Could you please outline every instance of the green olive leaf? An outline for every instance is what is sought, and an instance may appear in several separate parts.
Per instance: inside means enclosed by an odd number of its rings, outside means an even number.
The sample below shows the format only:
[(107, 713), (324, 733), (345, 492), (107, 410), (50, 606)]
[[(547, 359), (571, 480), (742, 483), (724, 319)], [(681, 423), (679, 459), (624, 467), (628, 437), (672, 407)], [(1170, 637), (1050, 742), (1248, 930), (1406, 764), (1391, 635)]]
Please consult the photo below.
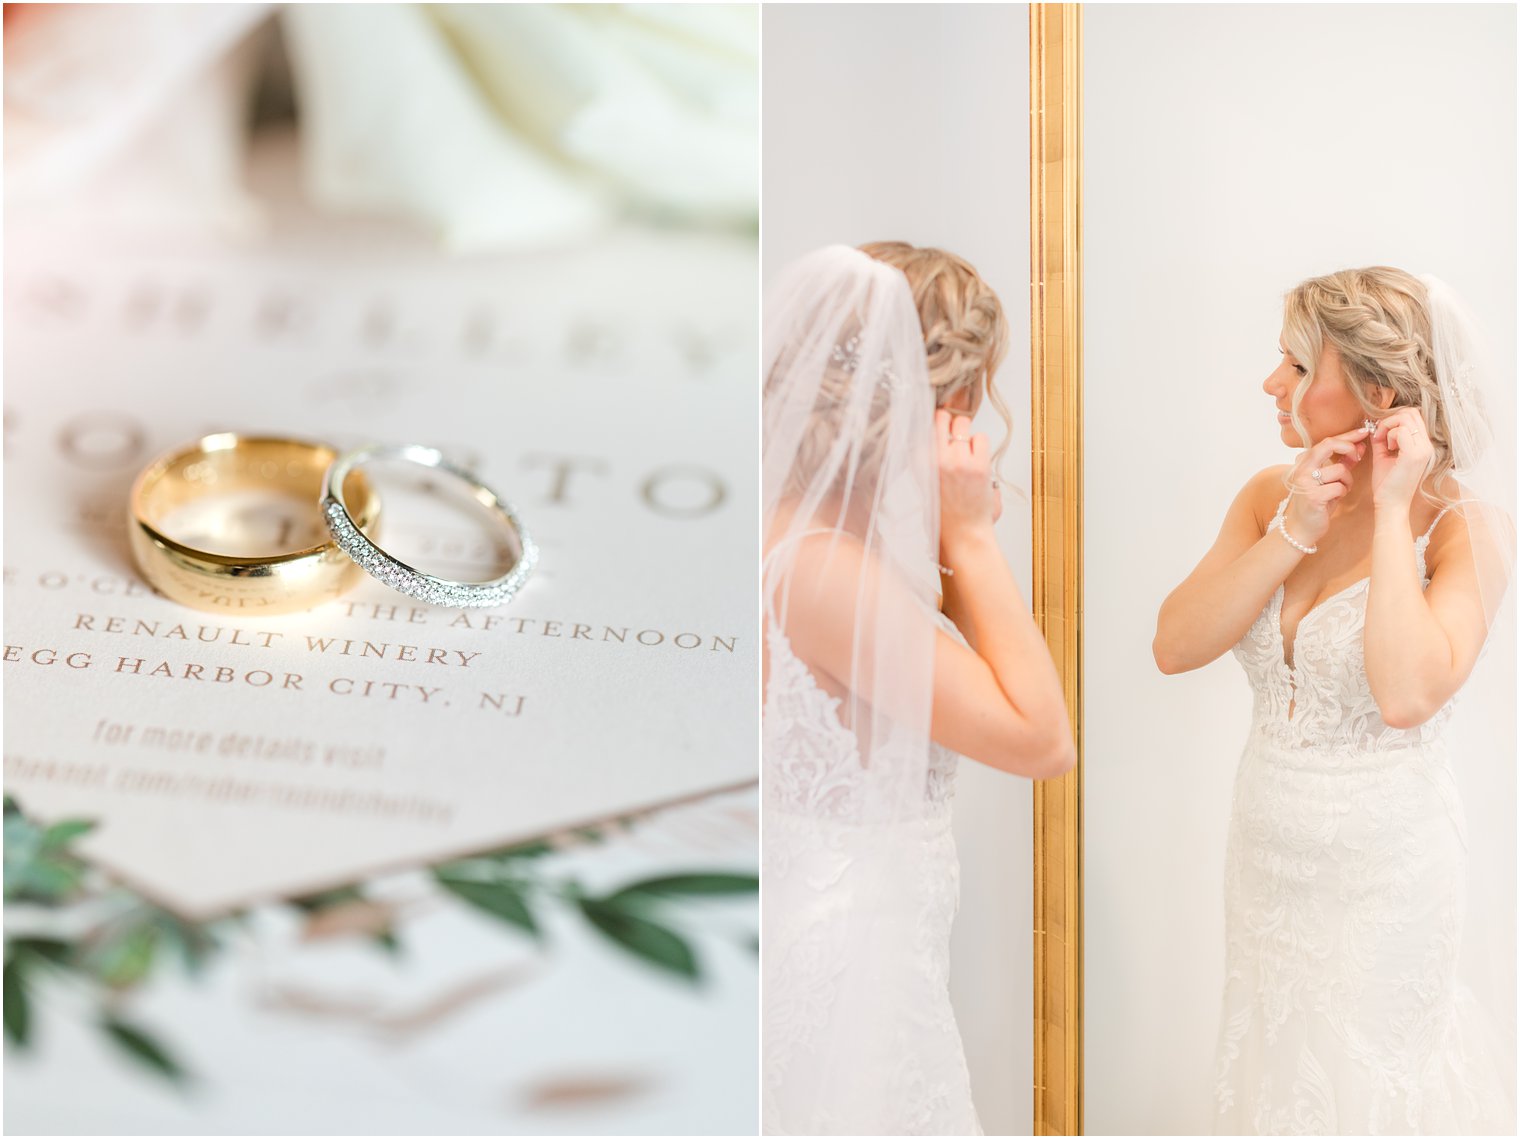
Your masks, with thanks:
[(667, 875), (638, 881), (623, 887), (610, 896), (609, 901), (651, 900), (664, 898), (729, 896), (756, 893), (760, 885), (756, 875), (718, 872)]
[(25, 954), (17, 954), (6, 960), (3, 971), (3, 1022), (6, 1037), (19, 1047), (26, 1047), (30, 1041), (31, 1020), (30, 1001), (25, 974)]
[(101, 1023), (109, 1038), (132, 1058), (162, 1076), (172, 1081), (179, 1082), (187, 1078), (186, 1072), (164, 1047), (143, 1030), (107, 1014)]
[(696, 958), (690, 946), (683, 938), (667, 927), (640, 915), (628, 912), (608, 899), (582, 898), (578, 903), (583, 913), (595, 928), (614, 943), (648, 963), (693, 982), (700, 979)]
[(47, 848), (60, 848), (94, 830), (97, 825), (96, 821), (81, 819), (66, 819), (50, 826), (42, 833), (42, 845)]
[(482, 882), (452, 877), (441, 867), (434, 875), (436, 881), (445, 889), (471, 906), (517, 927), (537, 939), (542, 939), (542, 932), (522, 893), (521, 885), (511, 882)]
[(132, 923), (119, 931), (115, 931), (105, 940), (89, 952), (86, 959), (87, 967), (98, 979), (110, 987), (119, 989), (133, 986), (145, 978), (152, 967), (154, 956), (162, 935), (159, 927), (150, 921)]

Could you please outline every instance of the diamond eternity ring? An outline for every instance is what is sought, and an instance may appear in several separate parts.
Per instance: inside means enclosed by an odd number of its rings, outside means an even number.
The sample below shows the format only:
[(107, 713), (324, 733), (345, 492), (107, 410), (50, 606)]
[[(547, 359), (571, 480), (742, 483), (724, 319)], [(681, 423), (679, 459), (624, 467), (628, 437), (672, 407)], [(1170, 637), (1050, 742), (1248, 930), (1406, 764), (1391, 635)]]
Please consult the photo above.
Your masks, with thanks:
[[(447, 462), (437, 449), (416, 445), (368, 445), (348, 451), (332, 462), (324, 477), (320, 502), (324, 518), (336, 544), (377, 581), (425, 603), (451, 607), (482, 607), (506, 604), (529, 578), (538, 558), (538, 548), (512, 506), (466, 471)], [(470, 496), (513, 531), (521, 551), (515, 563), (506, 574), (486, 582), (461, 582), (435, 577), (403, 563), (375, 545), (352, 520), (343, 492), (348, 476), (364, 464), (378, 461), (408, 462), (452, 476), (466, 487)]]

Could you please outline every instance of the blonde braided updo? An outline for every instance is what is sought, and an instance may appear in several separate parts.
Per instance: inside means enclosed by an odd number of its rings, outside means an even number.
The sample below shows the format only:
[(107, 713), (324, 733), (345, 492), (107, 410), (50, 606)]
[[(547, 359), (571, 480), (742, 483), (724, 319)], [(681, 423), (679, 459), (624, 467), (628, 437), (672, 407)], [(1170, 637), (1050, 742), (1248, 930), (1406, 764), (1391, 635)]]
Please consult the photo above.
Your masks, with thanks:
[[(1012, 415), (992, 379), (1007, 352), (1010, 331), (1000, 300), (967, 260), (943, 250), (900, 242), (872, 242), (859, 247), (866, 255), (900, 270), (908, 280), (924, 334), (930, 381), (938, 408), (969, 387), (974, 392), (972, 410), (981, 394), (985, 394), (1010, 432), (1012, 427)], [(1007, 435), (994, 454), (994, 466), (999, 463), (1009, 443)]]
[[(1397, 407), (1415, 407), (1424, 419), (1434, 453), (1430, 473), (1438, 501), (1448, 505), (1455, 497), (1442, 486), (1453, 467), (1450, 432), (1433, 359), (1426, 287), (1417, 277), (1395, 267), (1378, 266), (1343, 270), (1301, 282), (1285, 297), (1283, 344), (1306, 371), (1293, 396), (1293, 419), (1301, 434), (1308, 439), (1298, 415), (1299, 402), (1313, 380), (1326, 340), (1338, 350), (1347, 387), (1369, 420), (1377, 421)], [(1372, 389), (1389, 389), (1393, 396), (1387, 408), (1373, 398)]]
[[(1012, 416), (990, 381), (1007, 350), (1009, 328), (998, 298), (967, 261), (947, 252), (896, 242), (878, 242), (859, 247), (858, 251), (878, 263), (879, 272), (899, 274), (907, 281), (920, 325), (934, 407), (941, 407), (969, 388), (973, 391), (970, 411), (983, 389), (1009, 428)], [(790, 490), (800, 494), (825, 467), (838, 467), (833, 479), (836, 491), (868, 503), (874, 497), (882, 455), (891, 431), (892, 409), (902, 404), (885, 377), (859, 374), (852, 346), (867, 336), (867, 330), (851, 321), (837, 331), (842, 341), (823, 364), (816, 399), (789, 476)], [(766, 399), (775, 397), (807, 338), (802, 336), (781, 351), (765, 381)], [(853, 440), (853, 458), (842, 462), (838, 444), (843, 437)], [(1006, 437), (994, 456), (995, 464), (1009, 443)], [(870, 385), (866, 400), (858, 398), (861, 384)]]

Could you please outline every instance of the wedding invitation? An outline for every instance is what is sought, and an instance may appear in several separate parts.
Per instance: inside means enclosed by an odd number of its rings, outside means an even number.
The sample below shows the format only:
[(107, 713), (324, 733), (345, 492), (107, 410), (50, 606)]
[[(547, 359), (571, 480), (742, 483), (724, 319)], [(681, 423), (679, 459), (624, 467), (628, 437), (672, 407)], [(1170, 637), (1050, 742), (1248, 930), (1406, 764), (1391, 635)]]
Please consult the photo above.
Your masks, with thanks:
[[(80, 849), (129, 884), (185, 917), (202, 917), (749, 783), (757, 773), (755, 246), (751, 237), (626, 228), (580, 250), (449, 262), (419, 238), (361, 224), (289, 228), (250, 252), (105, 253), (66, 232), (16, 234), (7, 246), (5, 376), (5, 788), (40, 818), (97, 820)], [(430, 607), (366, 578), (347, 596), (304, 613), (275, 617), (188, 609), (152, 593), (133, 566), (126, 542), (129, 485), (151, 457), (213, 431), (298, 437), (346, 447), (369, 441), (434, 445), (515, 504), (541, 547), (537, 572), (511, 605), (475, 611)], [(442, 576), (478, 580), (497, 574), (492, 532), (456, 509), (444, 486), (384, 499), (379, 541), (398, 557)], [(285, 540), (318, 517), (295, 504), (284, 518), (243, 517)]]

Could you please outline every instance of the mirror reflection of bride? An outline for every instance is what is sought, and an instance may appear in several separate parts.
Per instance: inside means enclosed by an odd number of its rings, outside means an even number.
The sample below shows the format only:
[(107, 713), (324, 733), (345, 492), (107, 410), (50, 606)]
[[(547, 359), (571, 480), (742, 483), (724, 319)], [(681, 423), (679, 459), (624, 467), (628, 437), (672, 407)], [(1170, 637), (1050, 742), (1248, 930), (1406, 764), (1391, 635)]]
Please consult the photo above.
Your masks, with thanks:
[(1306, 280), (1287, 295), (1277, 366), (1263, 384), (1295, 461), (1254, 476), (1231, 504), (1215, 544), (1160, 610), (1153, 652), (1164, 673), (1188, 672), (1233, 650), (1254, 689), (1253, 720), (1236, 778), (1226, 865), (1226, 982), (1217, 1056), (1217, 1128), (1248, 1133), (1467, 1133), (1513, 1128), (1513, 1105), (1487, 1051), (1481, 1010), (1458, 976), (1468, 863), (1465, 824), (1450, 765), (1482, 763), (1483, 756), (1449, 757), (1442, 737), (1456, 698), (1479, 660), (1511, 576), (1514, 538), (1510, 489), (1495, 473), (1476, 334), (1458, 297), (1441, 281), (1379, 266)]
[(1076, 757), (1057, 673), (992, 531), (1000, 506), (988, 439), (967, 429), (984, 395), (1007, 417), (990, 382), (1008, 342), (1006, 320), (996, 297), (966, 261), (942, 251), (883, 243), (819, 249), (785, 271), (767, 302), (764, 327), (763, 588), (766, 637), (763, 717), (763, 1131), (770, 1134), (981, 1134), (948, 988), (949, 940), (960, 887), (949, 816), (959, 755), (1030, 778), (1069, 770)]

